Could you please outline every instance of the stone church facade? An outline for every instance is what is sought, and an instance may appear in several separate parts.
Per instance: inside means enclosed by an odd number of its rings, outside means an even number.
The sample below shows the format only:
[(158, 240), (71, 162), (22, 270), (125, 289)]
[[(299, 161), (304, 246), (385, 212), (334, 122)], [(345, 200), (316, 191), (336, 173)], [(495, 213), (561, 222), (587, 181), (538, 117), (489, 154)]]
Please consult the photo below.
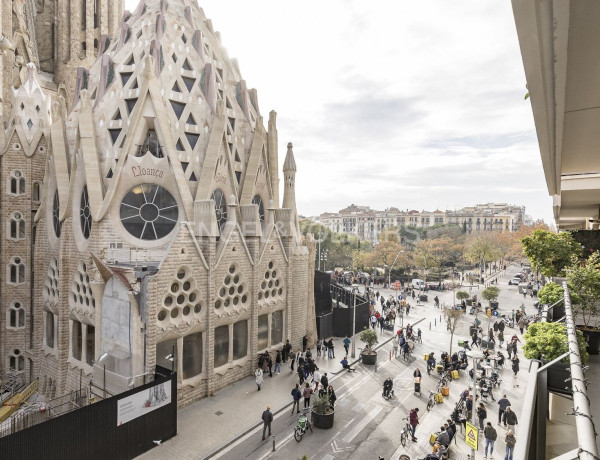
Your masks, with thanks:
[(248, 89), (235, 60), (228, 57), (211, 22), (193, 0), (142, 0), (134, 12), (122, 11), (122, 0), (1, 1), (2, 119), (4, 128), (0, 134), (1, 254), (5, 269), (0, 271), (0, 374), (20, 375), (27, 382), (39, 377), (41, 392), (51, 398), (88, 385), (96, 396), (112, 395), (147, 380), (157, 364), (177, 370), (180, 405), (205, 396), (253, 373), (259, 351), (280, 349), (287, 339), (297, 348), (305, 334), (316, 339), (313, 292), (314, 240), (300, 236), (295, 200), (296, 165), (290, 142), (283, 165), (283, 198), (280, 205), (276, 113), (271, 111), (265, 124), (259, 108), (256, 89)]

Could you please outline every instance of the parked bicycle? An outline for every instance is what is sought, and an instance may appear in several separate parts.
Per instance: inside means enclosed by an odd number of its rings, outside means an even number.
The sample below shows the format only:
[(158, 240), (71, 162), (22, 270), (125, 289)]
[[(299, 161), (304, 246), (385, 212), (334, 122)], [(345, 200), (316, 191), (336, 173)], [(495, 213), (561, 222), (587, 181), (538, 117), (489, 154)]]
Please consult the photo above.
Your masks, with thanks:
[(435, 399), (435, 395), (438, 393), (432, 390), (429, 390), (429, 395), (427, 405), (427, 409), (428, 411), (437, 403)]
[(311, 423), (307, 416), (308, 408), (302, 410), (302, 413), (298, 417), (297, 424), (294, 430), (294, 437), (297, 442), (301, 441), (303, 436), (306, 432), (306, 431), (310, 429), (311, 433), (313, 432)]
[(404, 426), (401, 432), (400, 439), (402, 446), (406, 446), (406, 441), (410, 438), (412, 438), (412, 428), (409, 422), (409, 417), (404, 417), (406, 418), (401, 419), (406, 421)]

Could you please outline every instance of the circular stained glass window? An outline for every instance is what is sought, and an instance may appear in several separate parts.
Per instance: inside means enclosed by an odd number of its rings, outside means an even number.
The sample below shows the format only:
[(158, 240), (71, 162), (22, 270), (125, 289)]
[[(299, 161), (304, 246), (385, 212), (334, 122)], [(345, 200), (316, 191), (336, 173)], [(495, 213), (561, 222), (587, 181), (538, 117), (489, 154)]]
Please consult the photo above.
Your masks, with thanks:
[(259, 217), (260, 219), (261, 224), (263, 224), (265, 220), (264, 204), (263, 203), (262, 197), (259, 195), (255, 195), (252, 200), (252, 204), (254, 204), (258, 206)]
[(81, 228), (84, 238), (88, 239), (91, 233), (92, 219), (91, 211), (89, 204), (89, 197), (88, 193), (87, 186), (84, 186), (81, 196), (80, 205), (80, 220)]
[(121, 203), (120, 214), (121, 221), (126, 230), (135, 237), (144, 240), (156, 240), (167, 236), (173, 229), (177, 223), (178, 215), (178, 206), (174, 197), (164, 188), (155, 184), (142, 184), (134, 187), (126, 194)]
[(216, 217), (220, 232), (222, 231), (226, 221), (227, 221), (227, 205), (223, 191), (219, 189), (215, 189), (211, 196), (211, 199), (214, 200)]
[(57, 237), (60, 237), (61, 231), (61, 224), (59, 215), (60, 211), (58, 191), (56, 190), (54, 195), (52, 216), (54, 232)]

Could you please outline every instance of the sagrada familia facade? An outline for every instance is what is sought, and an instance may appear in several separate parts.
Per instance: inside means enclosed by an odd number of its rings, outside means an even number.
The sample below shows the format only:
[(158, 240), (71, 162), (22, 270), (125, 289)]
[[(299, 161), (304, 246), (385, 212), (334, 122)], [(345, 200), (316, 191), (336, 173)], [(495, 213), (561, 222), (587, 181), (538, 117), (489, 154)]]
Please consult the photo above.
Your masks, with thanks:
[(313, 291), (314, 239), (300, 236), (295, 200), (296, 165), (290, 142), (283, 165), (283, 198), (280, 204), (278, 146), (275, 111), (263, 122), (256, 91), (247, 87), (235, 59), (229, 58), (213, 25), (194, 0), (142, 0), (134, 12), (123, 11), (123, 0), (0, 0), (0, 85), (2, 92), (0, 143), (0, 254), (5, 268), (0, 271), (0, 376), (20, 376), (26, 383), (39, 378), (39, 391), (50, 399), (87, 386), (96, 397), (116, 394), (147, 380), (157, 365), (177, 370), (180, 405), (205, 396), (251, 374), (260, 351), (280, 349), (287, 339), (297, 348), (306, 333), (313, 341), (316, 334)]

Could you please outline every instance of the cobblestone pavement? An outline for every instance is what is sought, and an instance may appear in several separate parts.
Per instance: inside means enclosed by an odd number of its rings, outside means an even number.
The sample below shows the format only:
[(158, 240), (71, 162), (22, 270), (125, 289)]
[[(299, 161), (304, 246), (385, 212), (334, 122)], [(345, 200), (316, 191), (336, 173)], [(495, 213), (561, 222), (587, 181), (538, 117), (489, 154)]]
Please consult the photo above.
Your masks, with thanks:
[[(332, 430), (317, 430), (307, 434), (301, 443), (294, 442), (292, 435), (295, 418), (289, 412), (290, 392), (298, 378), (284, 366), (280, 374), (265, 378), (262, 391), (257, 392), (253, 377), (249, 377), (230, 386), (215, 395), (181, 409), (178, 414), (178, 436), (158, 446), (140, 457), (147, 459), (202, 459), (224, 444), (232, 444), (214, 458), (236, 459), (247, 458), (257, 459), (268, 458), (296, 459), (306, 454), (310, 460), (330, 460), (336, 458), (367, 459), (381, 457), (395, 460), (404, 452), (414, 459), (423, 457), (432, 450), (428, 442), (429, 434), (439, 430), (440, 423), (448, 418), (460, 394), (469, 384), (469, 376), (463, 373), (459, 379), (450, 383), (450, 396), (427, 413), (426, 406), (428, 390), (436, 387), (436, 380), (426, 375), (422, 354), (434, 350), (437, 356), (449, 347), (449, 334), (440, 318), (442, 311), (433, 307), (434, 292), (426, 304), (412, 309), (405, 322), (417, 322), (423, 333), (424, 343), (416, 345), (414, 356), (409, 363), (399, 359), (390, 359), (391, 344), (385, 342), (393, 336), (391, 332), (378, 333), (381, 345), (377, 367), (358, 365), (356, 373), (340, 372), (343, 347), (340, 338), (336, 342), (336, 359), (316, 358), (322, 372), (339, 373), (330, 378), (338, 396), (335, 424)], [(493, 393), (496, 400), (505, 392), (519, 416), (521, 407), (520, 396), (524, 391), (527, 380), (528, 362), (519, 350), (522, 370), (515, 379), (508, 365), (502, 372), (502, 385)], [(533, 300), (518, 294), (515, 287), (507, 284), (517, 270), (514, 266), (498, 276), (500, 310), (507, 312), (518, 307), (524, 301), (528, 313), (533, 313)], [(399, 438), (403, 418), (412, 407), (420, 407), (421, 422), (417, 430), (418, 442), (401, 448)], [(262, 425), (252, 428), (260, 422), (260, 415), (267, 405), (277, 412), (273, 424), (277, 452), (271, 453), (272, 442), (261, 442)], [(488, 418), (498, 430), (498, 440), (495, 447), (495, 458), (503, 458), (505, 429), (497, 426), (497, 404), (490, 400), (488, 406)], [(387, 402), (381, 396), (382, 382), (388, 375), (394, 377), (396, 397)], [(469, 451), (459, 430), (457, 442), (451, 448), (453, 459), (466, 459)], [(474, 318), (467, 314), (454, 336), (453, 349), (457, 349), (457, 341), (468, 338), (468, 327)], [(424, 374), (421, 396), (414, 396), (411, 372), (418, 366)], [(437, 293), (442, 303), (452, 304), (452, 291)], [(483, 442), (480, 442), (479, 458), (483, 458)], [(381, 294), (388, 295), (393, 291), (379, 290)], [(482, 288), (474, 289), (472, 293), (480, 293)], [(509, 330), (510, 335), (519, 329)]]

